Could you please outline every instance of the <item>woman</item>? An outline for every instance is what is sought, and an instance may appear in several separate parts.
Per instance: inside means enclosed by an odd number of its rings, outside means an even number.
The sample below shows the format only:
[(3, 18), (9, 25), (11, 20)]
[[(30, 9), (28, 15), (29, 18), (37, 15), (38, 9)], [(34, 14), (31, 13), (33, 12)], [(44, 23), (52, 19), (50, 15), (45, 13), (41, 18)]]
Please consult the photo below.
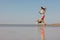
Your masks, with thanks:
[(41, 8), (39, 12), (42, 16), (41, 17), (41, 18), (37, 20), (37, 23), (44, 23), (45, 14), (46, 10), (46, 8), (42, 7)]

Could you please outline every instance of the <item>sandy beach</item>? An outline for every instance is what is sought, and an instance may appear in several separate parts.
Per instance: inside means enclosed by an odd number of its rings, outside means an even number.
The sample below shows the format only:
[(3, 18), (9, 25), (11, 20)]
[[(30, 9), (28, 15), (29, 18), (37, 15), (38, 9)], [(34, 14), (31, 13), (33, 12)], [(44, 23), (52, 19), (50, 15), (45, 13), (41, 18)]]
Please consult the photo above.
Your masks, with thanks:
[(60, 26), (60, 23), (55, 23), (53, 24), (48, 24), (51, 26)]

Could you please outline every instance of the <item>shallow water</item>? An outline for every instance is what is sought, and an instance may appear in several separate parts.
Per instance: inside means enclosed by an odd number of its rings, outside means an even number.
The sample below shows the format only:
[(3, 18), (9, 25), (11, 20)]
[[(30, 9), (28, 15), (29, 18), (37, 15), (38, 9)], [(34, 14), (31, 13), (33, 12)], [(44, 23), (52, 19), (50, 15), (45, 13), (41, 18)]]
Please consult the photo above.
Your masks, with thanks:
[[(20, 27), (15, 26), (15, 27), (12, 26), (10, 27), (11, 26), (7, 27), (6, 26), (4, 27), (0, 26), (0, 40), (41, 40), (40, 35), (40, 28), (38, 27), (29, 27), (31, 26), (27, 27), (22, 27), (18, 26)], [(48, 40), (60, 40), (60, 27), (46, 27), (45, 30), (45, 39)]]

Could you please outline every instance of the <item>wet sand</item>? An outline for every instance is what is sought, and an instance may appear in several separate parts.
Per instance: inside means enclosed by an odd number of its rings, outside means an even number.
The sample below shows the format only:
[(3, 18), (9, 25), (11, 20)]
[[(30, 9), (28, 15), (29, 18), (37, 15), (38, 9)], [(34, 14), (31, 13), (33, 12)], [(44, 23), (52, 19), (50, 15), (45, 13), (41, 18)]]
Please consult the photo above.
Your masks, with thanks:
[[(41, 39), (40, 36), (40, 28), (38, 26), (38, 31), (36, 31), (37, 27), (20, 27), (14, 26), (16, 27), (10, 26), (12, 27), (8, 26), (10, 27), (1, 27), (0, 25), (0, 40), (40, 40)], [(60, 40), (60, 30), (59, 32), (60, 28), (60, 27), (46, 27), (45, 30), (45, 39), (48, 40)]]

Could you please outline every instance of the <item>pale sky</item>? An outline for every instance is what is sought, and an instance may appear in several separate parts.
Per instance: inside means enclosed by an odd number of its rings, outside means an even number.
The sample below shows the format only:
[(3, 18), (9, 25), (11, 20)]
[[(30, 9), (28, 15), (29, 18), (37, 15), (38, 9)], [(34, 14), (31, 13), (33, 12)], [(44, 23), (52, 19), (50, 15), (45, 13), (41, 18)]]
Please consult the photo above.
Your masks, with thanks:
[(40, 18), (41, 15), (38, 13), (41, 6), (45, 6), (47, 10), (46, 15), (46, 20), (45, 18), (46, 23), (59, 23), (60, 21), (60, 0), (0, 0), (0, 24), (35, 24), (37, 19)]

